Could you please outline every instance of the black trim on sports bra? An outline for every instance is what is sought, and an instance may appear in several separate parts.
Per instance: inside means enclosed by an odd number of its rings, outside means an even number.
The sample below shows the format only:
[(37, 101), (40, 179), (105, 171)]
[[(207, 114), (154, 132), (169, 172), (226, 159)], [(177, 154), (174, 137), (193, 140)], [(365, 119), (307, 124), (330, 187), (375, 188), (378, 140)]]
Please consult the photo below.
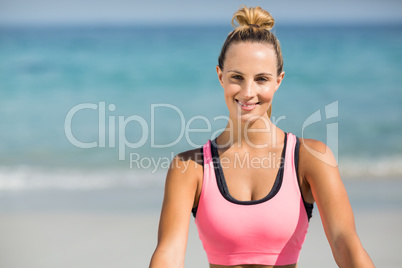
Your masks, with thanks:
[[(200, 150), (202, 162), (201, 163), (203, 171), (204, 169), (204, 159), (203, 150), (203, 146), (201, 146)], [(191, 211), (195, 219), (197, 211), (198, 207), (198, 204), (195, 208), (194, 206)]]
[[(300, 142), (298, 137), (296, 137), (296, 141), (294, 157), (295, 168), (296, 172), (297, 180), (302, 198), (308, 218), (309, 222), (312, 216), (312, 212), (314, 207), (314, 204), (306, 202), (302, 194), (300, 182), (298, 174), (298, 168), (299, 152)], [(278, 177), (280, 172), (284, 173), (283, 172), (283, 166), (282, 164), (280, 168), (278, 171), (277, 177), (273, 187), (271, 191), (265, 198), (261, 199), (262, 200), (266, 198), (270, 195), (274, 188), (278, 186), (279, 182)], [(200, 150), (202, 161), (202, 167), (204, 167), (203, 147), (201, 147)], [(196, 207), (192, 208), (192, 213), (195, 219), (198, 207), (197, 205)], [(285, 140), (284, 149), (282, 153), (282, 160), (284, 160), (286, 144), (286, 138)], [(216, 161), (214, 161), (214, 165), (215, 173), (219, 175), (219, 171), (216, 170)], [(283, 173), (280, 177), (280, 182), (281, 184), (283, 177)], [(251, 201), (238, 201), (241, 202), (253, 202)], [(226, 191), (228, 192), (226, 183), (225, 182), (226, 187)], [(279, 191), (280, 187), (275, 191)], [(211, 150), (213, 155), (214, 154), (213, 150)], [(216, 149), (216, 148), (217, 147), (213, 146), (212, 147)], [(221, 187), (218, 188), (221, 190)], [(259, 200), (254, 200), (257, 201), (261, 201)], [(221, 169), (222, 175), (223, 173)], [(284, 136), (287, 137), (287, 135)], [(213, 144), (212, 141), (211, 144)]]
[(212, 158), (214, 166), (215, 175), (216, 177), (219, 190), (224, 198), (230, 202), (237, 204), (244, 205), (253, 205), (265, 202), (272, 198), (278, 193), (283, 181), (284, 166), (284, 162), (286, 150), (287, 138), (287, 133), (285, 133), (284, 145), (281, 156), (281, 164), (278, 171), (274, 184), (270, 192), (263, 198), (258, 200), (242, 201), (236, 199), (230, 195), (226, 182), (220, 161), (218, 151), (216, 145), (216, 138), (211, 144), (211, 148)]
[(312, 218), (312, 213), (314, 206), (314, 204), (306, 202), (304, 199), (301, 188), (300, 181), (298, 173), (298, 168), (299, 152), (300, 142), (298, 137), (296, 137), (296, 141), (294, 159), (295, 167), (297, 179), (300, 191), (305, 208), (308, 217), (308, 221), (310, 221), (311, 216)]

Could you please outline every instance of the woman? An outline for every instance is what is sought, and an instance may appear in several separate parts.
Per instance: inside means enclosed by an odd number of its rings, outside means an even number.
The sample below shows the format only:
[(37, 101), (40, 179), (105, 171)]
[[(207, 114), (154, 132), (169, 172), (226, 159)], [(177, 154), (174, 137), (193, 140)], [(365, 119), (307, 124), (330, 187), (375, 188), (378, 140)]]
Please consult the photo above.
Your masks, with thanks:
[(232, 26), (235, 20), (239, 24), (228, 36), (223, 46), (216, 69), (219, 81), (224, 90), (225, 101), (229, 111), (229, 119), (225, 130), (214, 141), (209, 141), (201, 148), (184, 152), (174, 158), (168, 171), (158, 234), (158, 244), (151, 261), (150, 267), (183, 267), (191, 210), (194, 215), (200, 238), (206, 251), (211, 268), (226, 267), (296, 267), (302, 245), (304, 241), (314, 201), (317, 204), (326, 234), (336, 262), (340, 267), (375, 267), (361, 244), (355, 230), (354, 216), (333, 155), (329, 148), (322, 142), (310, 139), (300, 139), (291, 133), (285, 133), (270, 121), (272, 99), (284, 77), (282, 56), (279, 42), (270, 30), (274, 24), (274, 20), (269, 13), (259, 7), (249, 8), (243, 6), (233, 15)]

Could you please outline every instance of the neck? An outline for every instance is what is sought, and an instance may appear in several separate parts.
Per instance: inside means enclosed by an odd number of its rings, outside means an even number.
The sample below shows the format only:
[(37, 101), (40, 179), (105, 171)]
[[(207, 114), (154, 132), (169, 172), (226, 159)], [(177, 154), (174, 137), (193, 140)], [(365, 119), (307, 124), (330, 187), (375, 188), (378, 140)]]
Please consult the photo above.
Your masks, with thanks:
[(234, 147), (241, 148), (239, 147), (260, 148), (274, 147), (278, 146), (278, 137), (281, 139), (283, 131), (276, 127), (271, 121), (268, 117), (262, 117), (256, 120), (243, 122), (239, 117), (237, 120), (229, 120), (228, 124), (224, 130), (217, 138), (217, 142), (220, 146), (227, 147)]

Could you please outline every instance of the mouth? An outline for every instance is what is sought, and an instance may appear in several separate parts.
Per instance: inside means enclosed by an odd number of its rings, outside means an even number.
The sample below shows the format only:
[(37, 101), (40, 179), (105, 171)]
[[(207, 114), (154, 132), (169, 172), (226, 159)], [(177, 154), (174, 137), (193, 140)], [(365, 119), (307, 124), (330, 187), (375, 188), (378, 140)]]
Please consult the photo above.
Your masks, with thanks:
[(261, 102), (254, 103), (250, 102), (242, 102), (236, 99), (236, 102), (240, 104), (242, 107), (249, 108), (253, 108), (258, 104)]

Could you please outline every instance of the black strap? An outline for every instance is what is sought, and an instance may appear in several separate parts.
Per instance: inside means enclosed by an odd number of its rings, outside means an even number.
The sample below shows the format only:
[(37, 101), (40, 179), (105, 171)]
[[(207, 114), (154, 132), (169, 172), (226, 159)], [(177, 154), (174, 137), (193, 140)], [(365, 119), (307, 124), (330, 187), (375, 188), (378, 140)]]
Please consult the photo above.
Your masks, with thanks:
[(314, 207), (314, 204), (306, 202), (304, 199), (301, 188), (300, 181), (298, 173), (299, 152), (300, 148), (300, 142), (298, 137), (296, 137), (296, 143), (295, 148), (294, 161), (296, 172), (297, 179), (300, 191), (303, 201), (308, 218), (309, 222), (312, 215), (312, 211)]

